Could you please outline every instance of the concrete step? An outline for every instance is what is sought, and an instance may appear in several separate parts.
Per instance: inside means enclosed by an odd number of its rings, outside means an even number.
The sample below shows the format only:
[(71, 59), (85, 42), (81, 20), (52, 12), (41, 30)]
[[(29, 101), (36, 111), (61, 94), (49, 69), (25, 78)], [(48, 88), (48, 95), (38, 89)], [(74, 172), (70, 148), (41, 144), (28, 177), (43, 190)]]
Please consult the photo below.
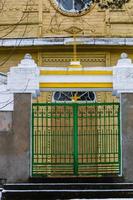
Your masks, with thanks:
[(114, 189), (133, 189), (133, 183), (65, 183), (61, 182), (63, 183), (27, 183), (5, 184), (4, 186), (4, 190), (36, 190), (36, 189), (41, 190), (45, 189), (52, 190), (64, 190), (62, 189), (71, 190), (87, 190), (85, 189), (92, 190), (100, 190), (105, 189), (103, 190)]
[(65, 183), (61, 182), (63, 183), (31, 183), (11, 184), (7, 184), (3, 185), (2, 198), (2, 199), (13, 200), (32, 200), (36, 199), (40, 200), (49, 199), (74, 199), (72, 198), (79, 199), (84, 198), (88, 199), (105, 198), (133, 198), (133, 184), (129, 183), (78, 183), (74, 183), (68, 182), (70, 183)]

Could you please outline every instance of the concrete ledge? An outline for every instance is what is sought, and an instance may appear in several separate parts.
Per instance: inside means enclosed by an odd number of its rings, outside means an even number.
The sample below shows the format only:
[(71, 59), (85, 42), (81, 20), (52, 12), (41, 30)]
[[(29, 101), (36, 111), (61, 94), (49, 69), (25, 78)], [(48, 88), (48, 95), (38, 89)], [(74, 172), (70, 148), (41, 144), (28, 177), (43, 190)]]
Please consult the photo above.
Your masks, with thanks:
[[(11, 46), (18, 47), (22, 47), (37, 46), (59, 45), (65, 45), (69, 44), (73, 42), (73, 38), (69, 37), (47, 37), (43, 38), (27, 38), (21, 39), (23, 38), (5, 39), (0, 39), (0, 47), (13, 47)], [(129, 46), (133, 45), (133, 38), (93, 38), (85, 37), (81, 37), (76, 39), (79, 44), (89, 45), (93, 45), (97, 46), (101, 45), (114, 46), (120, 45)]]
[(2, 195), (2, 199), (9, 200), (13, 200), (11, 199), (18, 200), (22, 200), (27, 199), (32, 200), (37, 199), (41, 200), (46, 199), (82, 199), (80, 198), (89, 199), (96, 199), (97, 197), (101, 199), (113, 198), (122, 198), (124, 199), (133, 197), (133, 184), (125, 184), (113, 183), (115, 184), (107, 183), (106, 184), (100, 183), (99, 184), (93, 183), (65, 183), (67, 184), (61, 183), (47, 183), (29, 184), (24, 183), (22, 184), (10, 184), (3, 185)]

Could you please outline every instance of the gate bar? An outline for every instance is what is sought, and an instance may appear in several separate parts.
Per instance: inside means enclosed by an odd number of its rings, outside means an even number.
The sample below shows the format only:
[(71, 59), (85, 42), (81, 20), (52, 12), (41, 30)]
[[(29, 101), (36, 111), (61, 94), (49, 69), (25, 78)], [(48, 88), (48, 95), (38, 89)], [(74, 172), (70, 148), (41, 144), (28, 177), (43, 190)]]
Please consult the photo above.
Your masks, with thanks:
[(74, 122), (74, 175), (76, 175), (77, 177), (78, 173), (78, 116), (77, 118), (78, 114), (78, 108), (77, 110), (78, 104), (74, 103), (73, 106), (73, 114), (74, 120), (73, 118)]

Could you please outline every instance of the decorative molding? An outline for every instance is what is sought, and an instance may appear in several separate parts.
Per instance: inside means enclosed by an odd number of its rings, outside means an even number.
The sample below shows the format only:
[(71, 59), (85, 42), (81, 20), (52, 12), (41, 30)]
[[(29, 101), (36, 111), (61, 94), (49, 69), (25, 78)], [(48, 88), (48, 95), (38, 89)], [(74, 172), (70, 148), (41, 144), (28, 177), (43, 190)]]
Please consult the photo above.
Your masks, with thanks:
[(116, 66), (113, 69), (113, 89), (117, 94), (125, 92), (133, 92), (133, 65), (132, 60), (127, 57), (127, 54), (123, 53), (122, 52), (121, 57), (118, 61)]
[(96, 32), (97, 30), (97, 26), (93, 24), (90, 24), (88, 21), (88, 20), (81, 16), (82, 17), (73, 18), (73, 21), (71, 18), (67, 17), (65, 20), (65, 27), (64, 24), (64, 18), (61, 18), (59, 13), (58, 12), (56, 13), (55, 14), (51, 16), (51, 20), (49, 26), (46, 31), (48, 35), (50, 33), (58, 34), (62, 33), (66, 33), (66, 32), (72, 35), (71, 31), (68, 30), (76, 29), (80, 29), (80, 34), (75, 33), (77, 34), (75, 35), (84, 35), (86, 31), (87, 35), (89, 33), (91, 34)]
[(90, 82), (84, 83), (69, 83), (71, 82), (67, 83), (66, 82), (64, 83), (59, 83), (57, 82), (53, 83), (55, 82), (50, 83), (50, 82), (48, 83), (42, 82), (39, 84), (40, 88), (52, 88), (50, 87), (55, 88), (112, 88), (113, 86), (111, 82), (107, 82), (106, 84), (106, 82), (102, 83), (103, 82), (95, 83), (88, 83)]
[(111, 64), (111, 53), (110, 52), (106, 52), (106, 65), (108, 68)]
[[(34, 13), (39, 12), (38, 8), (38, 4), (37, 4), (33, 6), (28, 6), (27, 10), (24, 10), (23, 8), (23, 13)], [(42, 11), (42, 12), (47, 13), (51, 12), (50, 11), (50, 9), (45, 5), (47, 4), (43, 4)]]
[(122, 89), (120, 90), (128, 89), (132, 89), (133, 91), (133, 68), (127, 67), (123, 68), (121, 67), (117, 68), (117, 66), (114, 70), (114, 79), (113, 77), (114, 85), (114, 89)]
[(67, 71), (69, 70), (65, 71), (61, 70), (62, 71), (56, 70), (41, 70), (40, 68), (40, 75), (84, 75), (82, 76), (86, 75), (90, 75), (94, 76), (97, 75), (95, 76), (100, 75), (98, 76), (103, 75), (112, 75), (112, 70), (108, 71), (103, 71), (105, 70), (100, 71), (99, 69), (99, 71), (97, 70), (85, 71), (87, 70), (77, 71)]
[[(68, 68), (67, 67), (40, 67), (40, 75), (39, 79), (40, 87), (43, 88), (106, 88), (112, 88), (112, 68), (101, 67), (79, 68), (75, 69), (74, 67), (71, 71), (67, 71)], [(53, 68), (55, 68), (54, 72), (53, 70), (52, 72)]]
[(83, 29), (73, 25), (74, 26), (70, 26), (69, 28), (63, 30), (66, 32), (67, 32), (72, 35), (74, 34), (78, 35), (77, 34), (82, 32), (83, 30)]
[(8, 72), (7, 83), (7, 89), (10, 91), (18, 93), (32, 93), (33, 95), (37, 95), (37, 93), (39, 90), (39, 70), (35, 62), (32, 58), (30, 54), (26, 54), (24, 58), (24, 59), (21, 60), (20, 64), (18, 64), (18, 66), (10, 68), (10, 72)]
[[(71, 60), (71, 58), (48, 58), (42, 57), (43, 63), (50, 62), (70, 62)], [(80, 61), (83, 62), (105, 62), (106, 61), (105, 58), (81, 58)]]
[[(20, 39), (22, 38), (4, 39), (0, 39), (0, 47), (11, 47), (18, 46), (19, 43), (19, 47), (23, 46), (27, 47), (32, 46), (49, 46), (54, 45), (52, 46), (61, 45), (67, 45), (68, 41), (73, 40), (73, 38), (67, 37), (47, 37), (43, 38), (26, 38)], [(133, 44), (133, 37), (127, 38), (126, 37), (120, 38), (108, 37), (110, 38), (98, 38), (82, 37), (78, 37), (78, 43), (81, 44), (86, 45), (103, 46), (131, 46), (132, 48)], [(21, 39), (21, 44), (20, 42)]]
[[(28, 4), (26, 11), (25, 9), (25, 5), (24, 5), (21, 7), (7, 7), (5, 8), (6, 7), (3, 8), (4, 12), (17, 12), (30, 13), (34, 13), (38, 12), (38, 4)], [(43, 4), (43, 8), (42, 8), (44, 13), (49, 13), (50, 11), (50, 9), (45, 5), (47, 4)], [(0, 5), (0, 10), (1, 8), (1, 3)]]

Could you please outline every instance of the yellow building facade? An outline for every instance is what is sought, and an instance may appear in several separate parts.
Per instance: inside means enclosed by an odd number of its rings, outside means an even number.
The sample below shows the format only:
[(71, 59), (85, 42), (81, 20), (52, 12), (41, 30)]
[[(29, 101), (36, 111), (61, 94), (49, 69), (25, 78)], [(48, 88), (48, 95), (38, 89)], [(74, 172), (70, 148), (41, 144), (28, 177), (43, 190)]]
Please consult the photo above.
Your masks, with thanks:
[[(60, 2), (55, 0), (40, 0), (37, 2), (34, 0), (26, 1), (6, 0), (8, 1), (1, 0), (0, 4), (1, 8), (0, 13), (0, 55), (0, 63), (2, 72), (7, 72), (11, 66), (15, 66), (27, 52), (31, 54), (39, 66), (49, 66), (53, 67), (60, 66), (68, 66), (73, 56), (73, 49), (72, 45), (73, 39), (73, 31), (75, 31), (78, 45), (77, 50), (79, 58), (83, 67), (102, 66), (111, 66), (115, 65), (121, 53), (124, 52), (128, 53), (129, 57), (133, 57), (132, 49), (133, 39), (132, 41), (133, 29), (132, 23), (133, 21), (133, 5), (132, 1), (124, 5), (122, 9), (112, 9), (103, 10), (98, 7), (98, 5), (90, 3), (80, 11), (80, 6), (78, 11), (70, 11), (69, 8), (65, 10), (65, 4), (59, 5)], [(102, 95), (103, 99), (99, 101), (107, 101), (107, 94)], [(78, 7), (81, 4), (77, 4)]]
[[(38, 2), (34, 0), (25, 1), (19, 0), (1, 1), (0, 19), (0, 60), (1, 72), (8, 73), (10, 66), (16, 66), (26, 53), (30, 53), (39, 67), (53, 67), (56, 71), (56, 67), (68, 67), (73, 57), (73, 42), (77, 43), (77, 56), (83, 68), (96, 67), (107, 67), (114, 66), (119, 58), (122, 52), (126, 52), (133, 59), (133, 2), (131, 1), (124, 5), (122, 9), (112, 9), (102, 10), (96, 4), (92, 4), (89, 0), (82, 1), (78, 0), (38, 0)], [(119, 127), (120, 123), (119, 114), (120, 111), (117, 103), (115, 109), (114, 104), (109, 104), (107, 107), (103, 104), (90, 108), (88, 104), (81, 105), (69, 105), (67, 110), (64, 105), (58, 105), (58, 111), (54, 104), (37, 107), (39, 105), (33, 105), (33, 146), (33, 162), (39, 164), (33, 167), (33, 175), (42, 175), (40, 171), (45, 172), (47, 175), (52, 174), (58, 175), (58, 161), (63, 167), (62, 163), (72, 164), (70, 171), (73, 176), (73, 163), (74, 167), (81, 164), (81, 175), (85, 173), (86, 166), (90, 162), (96, 164), (94, 168), (95, 174), (91, 173), (94, 169), (88, 168), (88, 174), (100, 176), (105, 173), (121, 175), (120, 162), (120, 132)], [(112, 95), (112, 89), (108, 90), (92, 88), (90, 89), (95, 92), (96, 98), (92, 101), (99, 103), (111, 102), (119, 102), (119, 99)], [(54, 96), (55, 92), (61, 90), (58, 87), (54, 92), (41, 90), (41, 94), (35, 101), (44, 103), (49, 102), (55, 102)], [(71, 100), (78, 101), (78, 96), (74, 95)], [(41, 161), (47, 163), (47, 168), (43, 165), (39, 165)], [(74, 175), (78, 176), (78, 169), (74, 168)], [(42, 121), (38, 120), (39, 110), (42, 115), (41, 119)], [(64, 150), (68, 158), (61, 157)], [(67, 155), (64, 146), (68, 143)], [(73, 161), (73, 146), (76, 153)], [(47, 144), (41, 144), (41, 136), (43, 141)], [(75, 132), (76, 140), (73, 136), (73, 132)], [(90, 151), (91, 158), (88, 155), (88, 151)], [(115, 164), (111, 166), (111, 162), (114, 162)], [(105, 171), (103, 163), (106, 164)], [(76, 129), (79, 123), (79, 130)], [(81, 2), (85, 2), (83, 6)], [(85, 87), (82, 91), (86, 91)], [(91, 150), (92, 143), (94, 145)], [(65, 169), (69, 172), (69, 168)], [(74, 123), (72, 124), (71, 117)], [(43, 135), (39, 136), (40, 132)], [(69, 158), (69, 152), (71, 155)]]
[[(64, 39), (72, 37), (71, 30), (75, 28), (80, 30), (77, 36), (79, 39), (78, 56), (81, 60), (81, 64), (84, 66), (111, 66), (115, 64), (121, 52), (126, 51), (132, 59), (132, 39), (127, 39), (133, 36), (133, 28), (132, 24), (133, 20), (132, 14), (133, 10), (133, 4), (131, 1), (122, 8), (124, 9), (110, 10), (102, 10), (96, 5), (90, 5), (84, 12), (74, 14), (69, 12), (65, 12), (57, 7), (56, 0), (39, 0), (38, 3), (34, 0), (26, 1), (18, 1), (14, 0), (5, 2), (1, 0), (0, 20), (1, 54), (1, 68), (3, 72), (7, 71), (9, 67), (16, 64), (24, 54), (25, 52), (30, 51), (39, 66), (67, 66), (72, 56), (72, 46)], [(15, 38), (21, 38), (20, 41), (4, 41), (8, 38), (10, 39)], [(36, 39), (38, 38), (43, 38), (43, 41), (34, 41), (31, 39)], [(30, 39), (23, 44), (22, 38)], [(6, 60), (6, 57), (8, 61), (2, 65), (2, 61)], [(9, 54), (11, 54), (11, 58), (10, 60)], [(12, 47), (16, 47), (13, 50)]]

